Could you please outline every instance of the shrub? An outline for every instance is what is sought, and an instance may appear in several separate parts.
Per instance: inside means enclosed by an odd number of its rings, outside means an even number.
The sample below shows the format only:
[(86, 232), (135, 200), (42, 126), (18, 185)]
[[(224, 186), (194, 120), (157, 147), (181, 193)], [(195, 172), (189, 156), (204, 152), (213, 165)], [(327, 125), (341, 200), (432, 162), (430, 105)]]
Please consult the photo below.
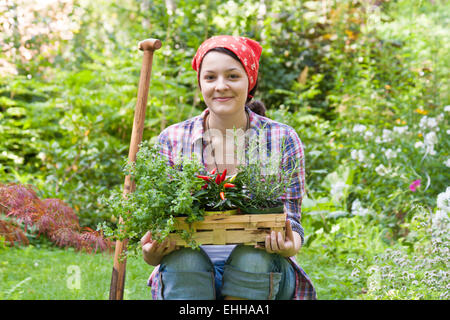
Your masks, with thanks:
[[(28, 244), (25, 236), (19, 227), (20, 224), (26, 230), (39, 235), (44, 234), (53, 242), (57, 245), (63, 247), (73, 246), (78, 250), (84, 250), (88, 252), (95, 252), (99, 250), (103, 251), (111, 248), (111, 243), (103, 238), (101, 234), (90, 229), (82, 228), (79, 225), (78, 218), (71, 208), (62, 201), (58, 199), (49, 199), (41, 200), (30, 185), (22, 185), (11, 183), (9, 184), (0, 184), (0, 219), (0, 233), (9, 243), (13, 244), (15, 240), (20, 240), (23, 244)], [(6, 218), (13, 219), (7, 221)]]
[(0, 249), (6, 246), (6, 242), (13, 246), (16, 243), (26, 245), (30, 244), (25, 234), (15, 221), (10, 221), (6, 220), (3, 216), (0, 216)]

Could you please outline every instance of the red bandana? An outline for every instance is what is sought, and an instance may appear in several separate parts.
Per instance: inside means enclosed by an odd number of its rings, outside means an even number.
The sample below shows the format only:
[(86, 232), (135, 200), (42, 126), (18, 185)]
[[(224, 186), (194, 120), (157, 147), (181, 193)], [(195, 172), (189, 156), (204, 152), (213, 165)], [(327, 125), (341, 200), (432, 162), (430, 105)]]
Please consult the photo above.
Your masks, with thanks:
[(199, 80), (199, 68), (203, 59), (207, 52), (214, 48), (222, 47), (228, 49), (236, 54), (244, 67), (249, 80), (249, 86), (248, 93), (252, 90), (256, 84), (259, 66), (259, 59), (261, 55), (262, 49), (261, 45), (257, 42), (248, 38), (225, 35), (220, 36), (215, 36), (208, 39), (202, 43), (192, 61), (192, 66), (195, 71), (197, 71), (197, 76)]

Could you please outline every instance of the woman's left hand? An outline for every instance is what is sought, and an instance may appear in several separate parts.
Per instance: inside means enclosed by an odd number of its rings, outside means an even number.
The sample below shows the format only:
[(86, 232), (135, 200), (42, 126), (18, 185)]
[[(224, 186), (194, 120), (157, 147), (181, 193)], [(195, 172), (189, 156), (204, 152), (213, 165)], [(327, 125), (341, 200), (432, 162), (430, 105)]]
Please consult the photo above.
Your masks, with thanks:
[(301, 247), (301, 239), (300, 235), (296, 232), (294, 234), (289, 219), (286, 222), (286, 235), (284, 239), (281, 232), (272, 231), (270, 235), (266, 236), (265, 243), (265, 250), (270, 253), (275, 253), (279, 254), (284, 257), (295, 256), (299, 251)]

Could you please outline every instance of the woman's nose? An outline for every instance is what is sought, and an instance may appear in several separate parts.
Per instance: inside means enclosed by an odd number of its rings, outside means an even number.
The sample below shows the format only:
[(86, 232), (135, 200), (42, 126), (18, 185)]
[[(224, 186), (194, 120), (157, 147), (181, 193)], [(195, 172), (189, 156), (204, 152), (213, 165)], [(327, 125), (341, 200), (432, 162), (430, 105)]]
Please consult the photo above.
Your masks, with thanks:
[(225, 78), (223, 77), (218, 77), (217, 80), (216, 84), (215, 89), (219, 91), (228, 89), (228, 85)]

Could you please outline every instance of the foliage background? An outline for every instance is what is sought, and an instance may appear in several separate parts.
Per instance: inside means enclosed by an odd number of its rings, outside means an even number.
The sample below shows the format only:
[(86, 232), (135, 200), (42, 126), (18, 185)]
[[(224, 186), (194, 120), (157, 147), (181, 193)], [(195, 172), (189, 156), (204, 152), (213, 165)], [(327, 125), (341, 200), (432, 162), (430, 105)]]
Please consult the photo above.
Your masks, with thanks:
[[(334, 299), (375, 298), (379, 299), (448, 298), (448, 240), (440, 231), (448, 214), (449, 148), (448, 136), (449, 98), (449, 5), (446, 1), (430, 0), (367, 1), (349, 0), (296, 1), (292, 0), (259, 1), (125, 0), (121, 2), (73, 0), (3, 0), (0, 6), (0, 181), (32, 184), (41, 198), (58, 198), (70, 205), (80, 218), (80, 225), (94, 228), (99, 222), (110, 221), (111, 215), (99, 201), (100, 196), (123, 187), (122, 159), (127, 155), (142, 55), (137, 49), (137, 42), (149, 37), (162, 39), (163, 47), (155, 53), (144, 137), (148, 141), (169, 125), (199, 114), (204, 106), (190, 62), (197, 48), (204, 39), (216, 34), (244, 35), (256, 39), (263, 47), (258, 91), (256, 97), (266, 104), (270, 118), (289, 124), (298, 132), (306, 150), (307, 196), (303, 202), (303, 223), (307, 237), (305, 245), (298, 258), (318, 288), (319, 298)], [(379, 256), (388, 249), (408, 262), (394, 270)], [(434, 250), (443, 250), (420, 270), (431, 274), (418, 274), (417, 261)], [(417, 283), (409, 276), (400, 282), (404, 272), (415, 275)], [(420, 188), (409, 188), (415, 180), (420, 180)], [(437, 289), (430, 295), (424, 294), (430, 286)]]

